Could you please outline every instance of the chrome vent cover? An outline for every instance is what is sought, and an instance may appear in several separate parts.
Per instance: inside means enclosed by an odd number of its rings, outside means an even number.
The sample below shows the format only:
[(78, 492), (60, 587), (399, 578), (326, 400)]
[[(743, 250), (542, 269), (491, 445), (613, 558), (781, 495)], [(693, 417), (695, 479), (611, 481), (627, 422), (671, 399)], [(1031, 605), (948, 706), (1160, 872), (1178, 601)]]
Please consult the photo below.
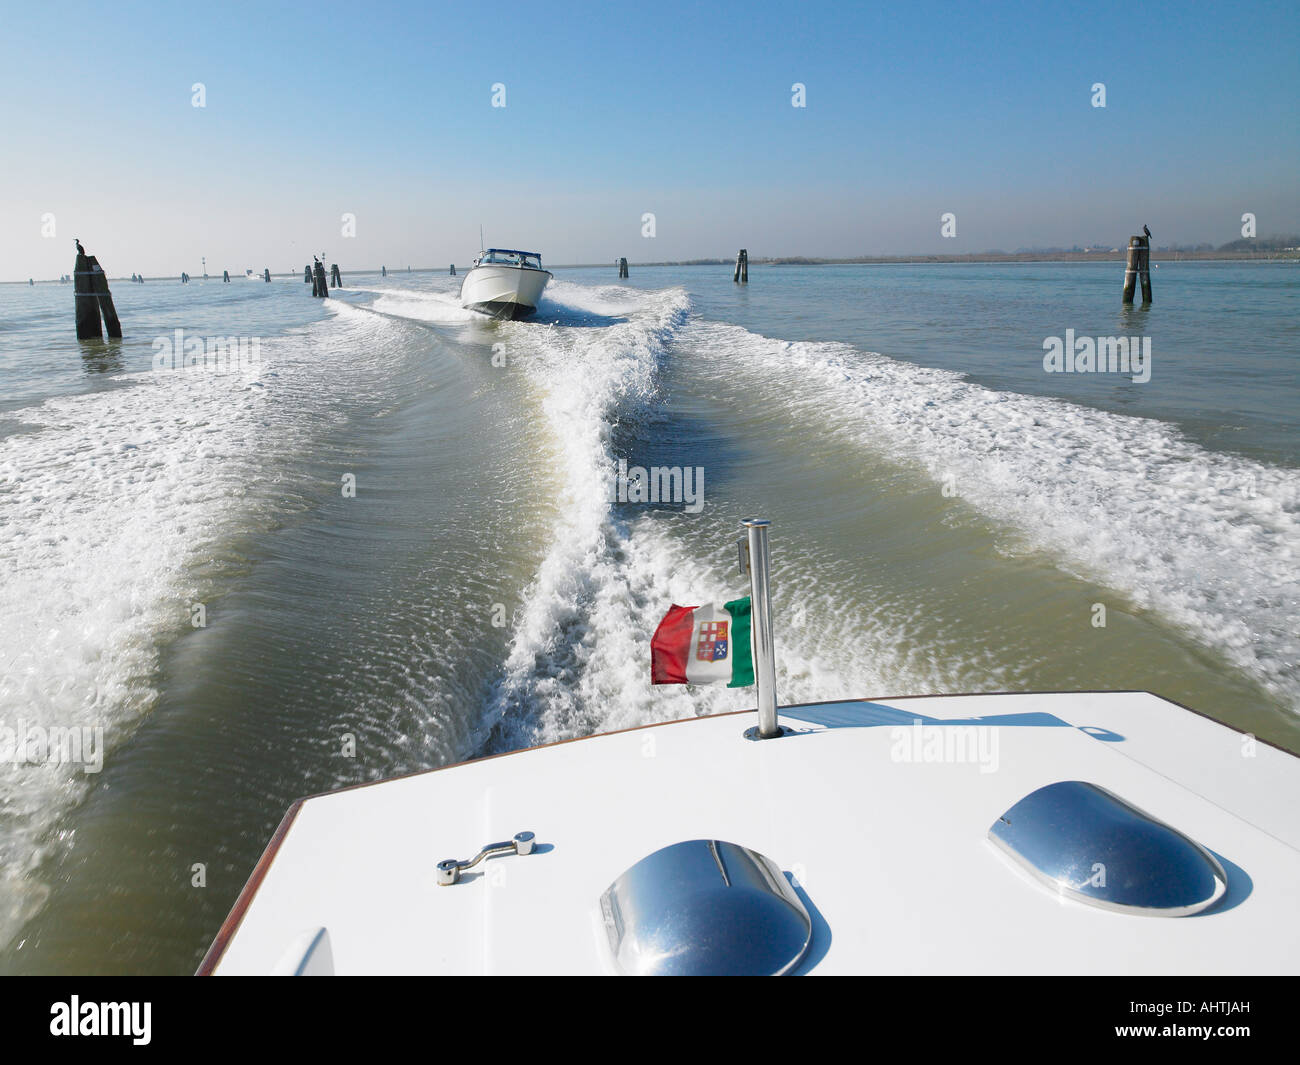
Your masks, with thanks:
[(812, 938), (809, 914), (775, 862), (760, 853), (732, 843), (716, 840), (692, 840), (665, 847), (640, 860), (614, 881), (601, 897), (602, 917), (615, 967), (624, 975), (778, 975), (790, 972), (802, 959)]
[(1226, 893), (1227, 879), (1221, 864), (1202, 846), (1101, 787), (1083, 781), (1063, 781), (1043, 787), (1020, 800), (990, 827), (989, 840), (1029, 873), (1062, 896), (1097, 907), (1130, 914), (1171, 917), (1194, 915), (1217, 902)]

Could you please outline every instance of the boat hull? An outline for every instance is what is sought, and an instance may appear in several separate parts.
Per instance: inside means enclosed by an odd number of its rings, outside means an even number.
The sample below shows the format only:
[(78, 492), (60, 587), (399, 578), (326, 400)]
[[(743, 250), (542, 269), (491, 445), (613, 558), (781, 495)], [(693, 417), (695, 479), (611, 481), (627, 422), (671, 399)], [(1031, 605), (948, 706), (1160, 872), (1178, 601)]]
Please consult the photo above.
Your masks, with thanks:
[(515, 320), (533, 315), (551, 275), (548, 271), (495, 264), (475, 267), (466, 274), (461, 287), (461, 305), (495, 318)]

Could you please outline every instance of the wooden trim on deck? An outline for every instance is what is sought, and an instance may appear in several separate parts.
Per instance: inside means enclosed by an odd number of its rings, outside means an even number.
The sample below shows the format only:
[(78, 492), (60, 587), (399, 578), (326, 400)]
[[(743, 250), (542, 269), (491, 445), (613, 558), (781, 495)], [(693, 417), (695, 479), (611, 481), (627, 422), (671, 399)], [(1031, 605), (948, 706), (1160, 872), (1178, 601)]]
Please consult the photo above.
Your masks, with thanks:
[(300, 799), (292, 804), (280, 823), (239, 895), (233, 908), (221, 926), (214, 941), (205, 955), (195, 975), (202, 976), (212, 975), (217, 965), (242, 921), (253, 898), (268, 872), (304, 801)]

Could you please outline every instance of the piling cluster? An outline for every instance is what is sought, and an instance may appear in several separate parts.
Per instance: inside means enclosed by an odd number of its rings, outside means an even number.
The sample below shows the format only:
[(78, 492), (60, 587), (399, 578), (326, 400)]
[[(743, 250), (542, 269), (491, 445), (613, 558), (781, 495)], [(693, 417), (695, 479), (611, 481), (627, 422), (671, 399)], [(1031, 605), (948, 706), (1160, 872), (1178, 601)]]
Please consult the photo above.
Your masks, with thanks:
[(86, 254), (81, 244), (77, 241), (77, 254), (73, 270), (76, 329), (78, 339), (102, 339), (106, 328), (109, 338), (122, 338), (122, 332), (109, 289), (106, 275), (95, 257)]
[(627, 257), (621, 257), (618, 262), (619, 268), (619, 278), (622, 279), (629, 277)]
[(1149, 269), (1149, 238), (1145, 235), (1135, 235), (1130, 237), (1127, 253), (1127, 260), (1123, 293), (1123, 304), (1130, 304), (1134, 302), (1136, 283), (1140, 278), (1143, 304), (1148, 306), (1152, 301), (1152, 290)]

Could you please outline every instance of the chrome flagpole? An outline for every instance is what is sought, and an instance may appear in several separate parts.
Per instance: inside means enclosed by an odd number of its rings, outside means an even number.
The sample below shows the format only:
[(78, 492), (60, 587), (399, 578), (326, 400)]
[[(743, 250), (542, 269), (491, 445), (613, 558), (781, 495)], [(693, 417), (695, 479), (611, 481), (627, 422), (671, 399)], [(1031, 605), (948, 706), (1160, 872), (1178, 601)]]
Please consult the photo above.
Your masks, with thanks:
[(758, 726), (745, 734), (756, 739), (778, 738), (784, 733), (777, 723), (774, 644), (769, 593), (769, 552), (768, 535), (770, 521), (763, 519), (745, 519), (741, 524), (746, 528), (748, 539), (748, 566), (751, 582), (751, 622), (753, 633), (754, 667), (757, 690)]

